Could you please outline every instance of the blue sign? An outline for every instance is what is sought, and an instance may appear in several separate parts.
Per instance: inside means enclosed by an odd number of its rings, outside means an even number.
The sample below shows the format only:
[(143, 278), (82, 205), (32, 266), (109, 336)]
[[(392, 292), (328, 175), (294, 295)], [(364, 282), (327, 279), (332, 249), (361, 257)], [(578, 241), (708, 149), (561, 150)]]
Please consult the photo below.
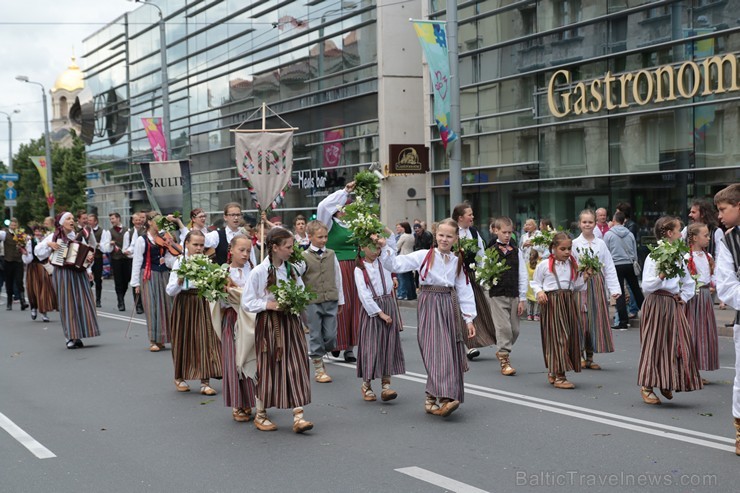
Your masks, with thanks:
[(18, 194), (17, 190), (14, 188), (6, 188), (5, 193), (5, 199), (10, 200), (14, 200), (17, 198)]
[(12, 181), (17, 182), (19, 179), (19, 175), (16, 173), (8, 173), (4, 174), (0, 174), (0, 181)]
[(95, 180), (100, 179), (100, 173), (98, 172), (91, 172), (86, 174), (86, 179), (89, 180)]

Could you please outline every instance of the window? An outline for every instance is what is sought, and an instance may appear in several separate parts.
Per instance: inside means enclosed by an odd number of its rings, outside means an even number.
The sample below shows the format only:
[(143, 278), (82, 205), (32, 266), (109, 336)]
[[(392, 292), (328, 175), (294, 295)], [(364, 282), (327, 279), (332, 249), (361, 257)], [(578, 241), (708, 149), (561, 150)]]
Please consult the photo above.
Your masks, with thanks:
[[(581, 0), (560, 0), (557, 5), (557, 12), (559, 24), (565, 26), (579, 22), (581, 19)], [(579, 36), (579, 29), (578, 27), (561, 32), (559, 35), (561, 39), (571, 39)]]
[(585, 162), (585, 153), (584, 144), (585, 138), (583, 129), (563, 131), (558, 133), (558, 145), (560, 158), (559, 162), (560, 166), (571, 167), (576, 167), (583, 166)]

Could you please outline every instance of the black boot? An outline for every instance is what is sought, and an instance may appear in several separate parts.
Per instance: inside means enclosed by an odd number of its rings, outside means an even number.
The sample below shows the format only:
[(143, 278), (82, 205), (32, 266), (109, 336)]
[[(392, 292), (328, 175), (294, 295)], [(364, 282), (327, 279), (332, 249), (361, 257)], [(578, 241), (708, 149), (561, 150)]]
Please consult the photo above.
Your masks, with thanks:
[(118, 310), (120, 311), (124, 311), (126, 310), (124, 300), (124, 296), (119, 294), (118, 296), (117, 294), (118, 306)]
[(139, 295), (134, 294), (134, 298), (136, 306), (136, 313), (139, 314), (143, 314), (144, 312), (143, 305), (141, 300), (141, 296)]
[(26, 310), (29, 306), (23, 296), (21, 296), (20, 301), (21, 307), (21, 311), (22, 311)]
[(101, 308), (102, 307), (101, 303), (102, 293), (102, 288), (100, 291), (96, 290), (96, 306), (97, 308)]

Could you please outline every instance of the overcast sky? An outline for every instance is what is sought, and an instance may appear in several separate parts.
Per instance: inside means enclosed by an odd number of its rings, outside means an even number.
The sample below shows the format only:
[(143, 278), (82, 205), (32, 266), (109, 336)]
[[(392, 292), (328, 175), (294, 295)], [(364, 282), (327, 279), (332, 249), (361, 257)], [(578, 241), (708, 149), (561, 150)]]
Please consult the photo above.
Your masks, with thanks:
[[(39, 86), (16, 81), (14, 76), (23, 75), (44, 85), (47, 92), (49, 118), (51, 118), (51, 103), (48, 91), (52, 88), (57, 78), (69, 66), (71, 55), (77, 56), (77, 62), (84, 71), (83, 48), (82, 40), (123, 14), (140, 6), (125, 0), (0, 0), (0, 97), (0, 111), (12, 114), (13, 127), (13, 146), (15, 154), (20, 144), (43, 135), (43, 111), (41, 90)], [(8, 156), (8, 125), (5, 115), (0, 114), (0, 158), (5, 164)], [(13, 114), (14, 109), (20, 110), (19, 114)]]

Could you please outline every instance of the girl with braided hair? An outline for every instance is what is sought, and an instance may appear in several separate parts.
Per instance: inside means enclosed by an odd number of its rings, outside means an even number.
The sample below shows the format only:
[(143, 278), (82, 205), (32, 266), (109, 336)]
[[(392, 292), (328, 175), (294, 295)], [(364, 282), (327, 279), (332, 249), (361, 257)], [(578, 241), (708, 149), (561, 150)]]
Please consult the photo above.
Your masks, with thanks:
[(297, 434), (313, 429), (313, 423), (305, 420), (303, 406), (311, 402), (310, 374), (307, 343), (299, 316), (281, 310), (269, 288), (279, 282), (293, 279), (302, 287), (303, 282), (288, 260), (293, 250), (294, 235), (285, 228), (272, 228), (266, 236), (265, 245), (268, 254), (264, 261), (251, 271), (243, 290), (241, 305), (244, 310), (257, 314), (255, 333), (255, 342), (257, 354), (257, 376), (256, 387), (257, 393), (255, 425), (260, 431), (277, 431), (277, 426), (267, 418), (266, 409), (274, 407), (280, 409), (293, 409), (293, 431)]
[(475, 336), (473, 321), (476, 317), (476, 307), (472, 287), (463, 269), (461, 254), (452, 251), (458, 239), (458, 223), (450, 218), (439, 223), (436, 229), (436, 248), (416, 251), (408, 255), (396, 256), (395, 249), (387, 245), (385, 238), (376, 238), (376, 244), (382, 248), (381, 263), (389, 271), (398, 273), (418, 270), (420, 277), (420, 294), (418, 300), (418, 326), (417, 337), (427, 375), (425, 410), (429, 414), (446, 417), (458, 408), (464, 399), (464, 386), (463, 375), (468, 369), (465, 353), (465, 341)]

